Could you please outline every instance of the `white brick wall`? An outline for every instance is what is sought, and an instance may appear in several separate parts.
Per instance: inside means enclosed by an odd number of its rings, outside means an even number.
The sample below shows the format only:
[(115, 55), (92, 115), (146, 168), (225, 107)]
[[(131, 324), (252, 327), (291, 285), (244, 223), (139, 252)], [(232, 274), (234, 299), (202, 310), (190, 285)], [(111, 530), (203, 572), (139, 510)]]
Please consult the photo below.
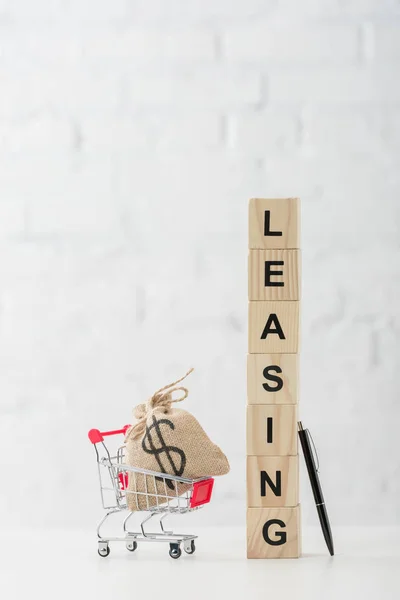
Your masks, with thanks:
[(236, 61), (244, 60), (268, 65), (269, 61), (274, 65), (303, 65), (328, 63), (338, 65), (356, 61), (358, 53), (358, 28), (354, 25), (333, 25), (321, 23), (318, 27), (314, 24), (306, 25), (294, 22), (288, 25), (281, 22), (277, 24), (267, 21), (249, 22), (244, 25), (232, 26), (222, 37), (222, 44), (227, 58)]
[[(134, 405), (194, 364), (189, 407), (231, 458), (232, 474), (218, 482), (216, 502), (202, 517), (207, 523), (244, 520), (244, 433), (246, 322), (247, 199), (252, 196), (301, 195), (303, 202), (303, 320), (301, 413), (318, 443), (333, 524), (399, 522), (400, 464), (397, 449), (400, 389), (397, 378), (400, 332), (399, 177), (400, 127), (400, 3), (396, 0), (105, 0), (0, 0), (0, 446), (4, 476), (0, 491), (0, 524), (55, 526), (62, 524), (92, 527), (99, 511), (93, 456), (85, 435), (90, 426), (113, 427), (128, 422)], [(302, 485), (305, 520), (316, 522), (306, 480)], [(7, 486), (11, 472), (18, 491)]]
[(155, 107), (176, 107), (180, 109), (186, 108), (189, 104), (195, 109), (206, 107), (217, 109), (225, 109), (259, 105), (261, 101), (261, 82), (259, 74), (250, 72), (246, 69), (241, 70), (231, 69), (225, 65), (192, 68), (192, 66), (182, 69), (163, 69), (161, 73), (149, 73), (147, 69), (134, 73), (128, 84), (128, 104)]

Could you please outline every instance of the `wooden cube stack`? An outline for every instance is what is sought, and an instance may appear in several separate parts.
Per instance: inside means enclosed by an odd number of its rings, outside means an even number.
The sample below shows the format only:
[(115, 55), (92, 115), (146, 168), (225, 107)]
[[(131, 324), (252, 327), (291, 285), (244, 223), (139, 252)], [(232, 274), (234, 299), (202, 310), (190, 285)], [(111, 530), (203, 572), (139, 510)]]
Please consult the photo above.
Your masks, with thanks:
[(298, 478), (299, 464), (297, 427), (300, 284), (300, 202), (298, 198), (276, 199), (257, 199), (249, 200), (249, 335), (247, 384), (247, 558), (298, 558), (301, 552), (300, 517)]

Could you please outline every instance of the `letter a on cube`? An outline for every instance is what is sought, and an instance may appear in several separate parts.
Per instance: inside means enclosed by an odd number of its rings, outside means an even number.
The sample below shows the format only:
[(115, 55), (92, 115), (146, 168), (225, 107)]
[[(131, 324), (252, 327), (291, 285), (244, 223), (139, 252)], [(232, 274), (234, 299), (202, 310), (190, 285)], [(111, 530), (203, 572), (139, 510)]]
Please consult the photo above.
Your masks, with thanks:
[(299, 301), (249, 301), (249, 353), (297, 353), (299, 344)]

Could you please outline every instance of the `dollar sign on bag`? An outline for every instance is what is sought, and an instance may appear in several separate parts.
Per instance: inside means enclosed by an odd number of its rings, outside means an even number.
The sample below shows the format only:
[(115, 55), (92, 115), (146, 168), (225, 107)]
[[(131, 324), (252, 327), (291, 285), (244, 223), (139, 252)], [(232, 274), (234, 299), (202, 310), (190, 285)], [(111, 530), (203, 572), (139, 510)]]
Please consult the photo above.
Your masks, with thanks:
[[(159, 472), (167, 474), (173, 474), (180, 477), (183, 474), (186, 463), (186, 457), (184, 451), (175, 446), (170, 446), (166, 445), (161, 429), (162, 425), (167, 426), (174, 431), (175, 425), (169, 419), (157, 419), (153, 414), (152, 418), (153, 422), (150, 426), (146, 426), (146, 433), (143, 438), (142, 443), (142, 447), (145, 452), (154, 456), (159, 466)], [(172, 481), (165, 479), (166, 483), (171, 490), (175, 489)], [(170, 469), (166, 471), (163, 461), (168, 461)], [(159, 480), (164, 480), (160, 477), (155, 478)], [(154, 428), (154, 434), (151, 432)]]

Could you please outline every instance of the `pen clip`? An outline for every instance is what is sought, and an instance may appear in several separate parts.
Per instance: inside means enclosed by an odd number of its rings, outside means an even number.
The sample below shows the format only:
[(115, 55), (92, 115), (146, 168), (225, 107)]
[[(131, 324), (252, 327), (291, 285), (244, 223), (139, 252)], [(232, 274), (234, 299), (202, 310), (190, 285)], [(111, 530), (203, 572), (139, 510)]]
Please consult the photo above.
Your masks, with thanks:
[(309, 430), (310, 429), (305, 429), (307, 437), (308, 435), (309, 441), (310, 441), (314, 451), (313, 454), (315, 456), (316, 468), (317, 474), (319, 471), (320, 465), (317, 450), (313, 439)]

